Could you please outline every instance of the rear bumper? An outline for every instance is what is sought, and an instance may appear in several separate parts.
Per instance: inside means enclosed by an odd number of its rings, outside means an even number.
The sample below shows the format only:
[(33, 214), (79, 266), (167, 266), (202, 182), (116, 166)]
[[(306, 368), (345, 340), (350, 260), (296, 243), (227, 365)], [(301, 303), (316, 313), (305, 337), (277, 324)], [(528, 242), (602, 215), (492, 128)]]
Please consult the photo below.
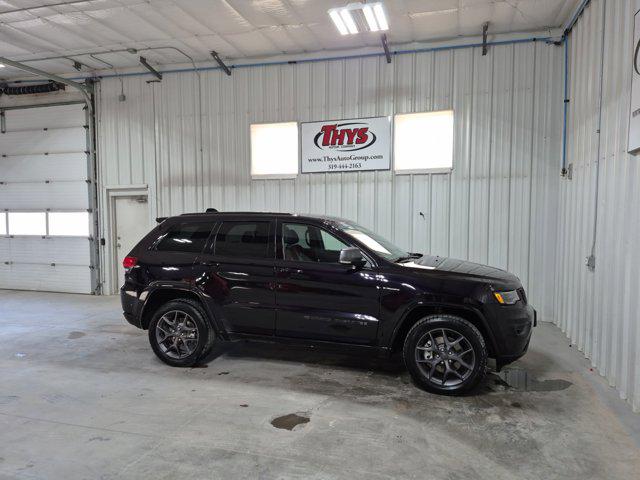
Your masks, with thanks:
[(491, 324), (496, 344), (496, 350), (494, 354), (498, 368), (514, 361), (521, 357), (527, 352), (532, 334), (533, 329), (537, 324), (537, 313), (533, 307), (529, 305), (520, 305), (504, 306), (496, 304), (488, 307), (491, 320)]
[(141, 325), (139, 312), (140, 308), (140, 302), (136, 291), (127, 289), (125, 284), (120, 290), (120, 296), (123, 313), (124, 318), (131, 324), (142, 329)]

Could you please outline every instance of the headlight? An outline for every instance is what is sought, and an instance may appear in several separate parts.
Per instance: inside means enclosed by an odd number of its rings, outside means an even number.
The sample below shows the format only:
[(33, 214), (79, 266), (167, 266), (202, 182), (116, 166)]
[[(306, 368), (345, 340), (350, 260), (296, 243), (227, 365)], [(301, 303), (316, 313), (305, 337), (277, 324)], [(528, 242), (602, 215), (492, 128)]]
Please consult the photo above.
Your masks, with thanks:
[(512, 291), (498, 292), (493, 292), (494, 296), (499, 303), (505, 305), (512, 305), (521, 299), (516, 289)]

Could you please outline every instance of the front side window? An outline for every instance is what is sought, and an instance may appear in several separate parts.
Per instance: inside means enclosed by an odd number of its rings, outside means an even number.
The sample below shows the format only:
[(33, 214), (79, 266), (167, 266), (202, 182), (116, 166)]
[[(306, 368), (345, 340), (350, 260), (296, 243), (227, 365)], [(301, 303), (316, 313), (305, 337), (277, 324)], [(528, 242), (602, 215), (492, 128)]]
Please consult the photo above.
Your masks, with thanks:
[(335, 263), (339, 263), (340, 251), (349, 246), (326, 231), (318, 227), (311, 225), (291, 223), (284, 223), (282, 232), (283, 246), (283, 258), (286, 260), (310, 262)]
[(409, 255), (407, 251), (399, 247), (377, 234), (357, 224), (341, 220), (336, 220), (337, 225), (343, 232), (362, 243), (374, 252), (387, 260), (394, 261)]
[(213, 226), (211, 223), (183, 223), (172, 226), (169, 230), (162, 238), (156, 246), (156, 251), (175, 252), (199, 253), (203, 250)]
[(214, 253), (221, 256), (231, 257), (261, 259), (273, 258), (269, 251), (269, 222), (223, 222), (216, 237)]

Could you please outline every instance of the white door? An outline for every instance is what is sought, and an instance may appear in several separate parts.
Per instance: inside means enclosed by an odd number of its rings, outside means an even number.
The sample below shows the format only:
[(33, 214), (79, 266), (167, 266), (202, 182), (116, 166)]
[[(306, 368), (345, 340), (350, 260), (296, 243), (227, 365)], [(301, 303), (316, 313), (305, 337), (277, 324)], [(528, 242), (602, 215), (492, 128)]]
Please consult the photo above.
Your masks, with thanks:
[(114, 197), (115, 205), (115, 234), (114, 242), (116, 253), (115, 257), (118, 275), (116, 285), (118, 288), (124, 283), (124, 269), (122, 265), (122, 261), (139, 241), (150, 231), (148, 205), (146, 196), (127, 196), (121, 197)]
[(90, 208), (88, 178), (86, 116), (83, 104), (67, 104), (5, 110), (0, 137), (0, 220), (4, 225), (0, 229), (0, 288), (83, 293), (92, 293), (96, 280), (91, 252), (93, 247), (93, 213)]

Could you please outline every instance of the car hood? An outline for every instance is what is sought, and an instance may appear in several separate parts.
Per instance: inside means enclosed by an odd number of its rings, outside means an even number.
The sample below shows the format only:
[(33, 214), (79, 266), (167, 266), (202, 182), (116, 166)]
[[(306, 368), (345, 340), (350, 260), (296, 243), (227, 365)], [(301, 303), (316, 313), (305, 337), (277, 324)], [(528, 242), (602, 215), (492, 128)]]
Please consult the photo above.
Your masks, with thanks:
[(508, 283), (520, 282), (518, 278), (511, 273), (501, 269), (489, 266), (458, 259), (443, 257), (432, 255), (425, 255), (417, 259), (397, 264), (407, 268), (412, 268), (418, 270), (433, 270), (443, 272), (448, 272), (462, 276), (480, 278)]

